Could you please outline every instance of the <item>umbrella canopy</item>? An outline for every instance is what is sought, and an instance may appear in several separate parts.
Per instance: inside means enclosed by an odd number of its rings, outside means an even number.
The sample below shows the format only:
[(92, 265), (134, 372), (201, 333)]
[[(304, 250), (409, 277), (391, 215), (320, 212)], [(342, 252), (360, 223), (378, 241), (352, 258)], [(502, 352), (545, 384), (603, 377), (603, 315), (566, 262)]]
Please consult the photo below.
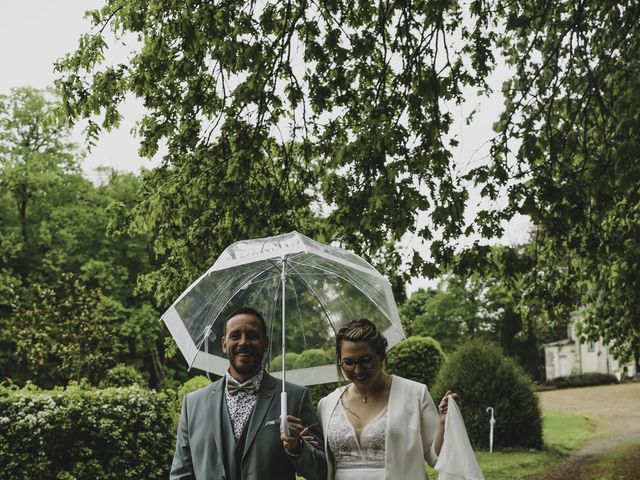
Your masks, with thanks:
[(228, 369), (228, 363), (221, 349), (223, 323), (230, 313), (241, 307), (251, 307), (261, 312), (266, 320), (270, 343), (265, 366), (279, 377), (283, 347), (282, 334), (284, 323), (287, 366), (287, 380), (303, 385), (326, 383), (338, 380), (335, 365), (335, 334), (345, 324), (354, 319), (365, 317), (373, 321), (389, 340), (389, 348), (405, 337), (389, 282), (366, 261), (349, 251), (319, 243), (297, 232), (272, 237), (236, 242), (228, 247), (205, 273), (184, 291), (162, 317), (189, 366), (221, 375)]

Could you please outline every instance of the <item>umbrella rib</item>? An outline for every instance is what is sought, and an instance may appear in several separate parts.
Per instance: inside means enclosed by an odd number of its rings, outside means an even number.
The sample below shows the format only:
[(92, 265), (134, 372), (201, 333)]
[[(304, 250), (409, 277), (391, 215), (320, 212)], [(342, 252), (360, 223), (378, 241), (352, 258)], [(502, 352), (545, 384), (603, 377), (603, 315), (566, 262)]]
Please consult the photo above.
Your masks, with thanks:
[(306, 349), (307, 345), (305, 332), (304, 329), (304, 324), (302, 321), (302, 316), (300, 310), (299, 299), (298, 294), (295, 288), (295, 283), (293, 283), (292, 288), (296, 301), (295, 303), (297, 308), (299, 321), (300, 326), (302, 334), (304, 347)]
[[(256, 278), (278, 268), (282, 260), (267, 259), (271, 265), (269, 268), (260, 270), (257, 274), (245, 282), (234, 292), (220, 309), (214, 320), (209, 325), (208, 321), (206, 327), (212, 326), (218, 318), (220, 312), (224, 311), (226, 307), (245, 286), (253, 283)], [(197, 343), (196, 348), (198, 352), (207, 339), (207, 336), (205, 336)], [(190, 369), (197, 358), (197, 354), (190, 363), (188, 368)], [(212, 298), (218, 293), (213, 291), (209, 298)], [(290, 256), (297, 256), (301, 253), (293, 254)], [(268, 279), (264, 279), (264, 283), (268, 282)], [(203, 302), (204, 306), (208, 302)], [(258, 281), (256, 284), (262, 282)]]
[[(205, 299), (202, 303), (202, 307), (192, 316), (198, 317), (205, 309), (212, 299), (220, 294), (220, 289), (218, 288), (212, 291)], [(259, 271), (253, 278), (246, 282), (241, 285), (240, 289), (235, 292), (231, 298), (237, 294), (247, 283), (251, 283), (254, 279), (263, 274), (269, 272), (270, 268), (268, 269), (264, 269)], [(219, 310), (222, 311), (226, 305), (226, 304)], [(198, 349), (201, 344), (201, 342), (198, 346)]]
[[(318, 302), (329, 322), (335, 333), (336, 330), (331, 317), (328, 313), (321, 299), (316, 293), (314, 288), (297, 272), (298, 278), (305, 284), (309, 291)], [(295, 268), (292, 267), (291, 270), (295, 272)]]
[[(383, 311), (377, 301), (371, 297), (356, 284), (349, 279), (337, 272), (333, 271), (314, 265), (307, 263), (302, 262), (298, 262), (298, 266), (299, 265), (311, 268), (318, 270), (323, 274), (327, 276), (335, 276), (348, 283), (354, 287), (369, 299), (376, 307), (379, 311)], [(295, 272), (301, 278), (305, 275), (315, 275)], [(296, 269), (292, 266), (292, 270)]]
[[(215, 322), (218, 318), (220, 312), (224, 311), (225, 307), (229, 304), (238, 293), (243, 290), (245, 286), (252, 283), (258, 277), (269, 271), (271, 268), (264, 270), (262, 270), (254, 276), (245, 282), (243, 282), (241, 286), (235, 290), (222, 307), (220, 308), (218, 313), (211, 324), (207, 324), (207, 327), (211, 327)], [(208, 336), (205, 336), (196, 346), (199, 353), (201, 347), (206, 340)], [(197, 353), (196, 355), (190, 363), (189, 365), (189, 369), (191, 368), (197, 357)], [(266, 286), (266, 279), (265, 284)]]

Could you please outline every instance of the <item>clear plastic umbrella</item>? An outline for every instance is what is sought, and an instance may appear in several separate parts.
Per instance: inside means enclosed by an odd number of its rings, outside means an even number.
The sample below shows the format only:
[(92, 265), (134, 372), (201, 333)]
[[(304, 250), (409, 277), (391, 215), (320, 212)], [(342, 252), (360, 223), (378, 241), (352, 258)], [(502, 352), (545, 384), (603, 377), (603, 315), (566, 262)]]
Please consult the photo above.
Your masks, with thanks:
[[(270, 344), (265, 365), (274, 375), (301, 385), (328, 383), (338, 380), (334, 357), (335, 334), (346, 323), (354, 319), (365, 317), (373, 321), (387, 337), (390, 348), (404, 337), (397, 309), (388, 280), (364, 260), (350, 251), (322, 244), (295, 231), (284, 235), (237, 242), (229, 246), (206, 272), (183, 292), (162, 317), (189, 366), (221, 375), (227, 370), (228, 363), (221, 349), (222, 325), (230, 313), (241, 307), (253, 307), (265, 316)], [(291, 365), (299, 354), (301, 368)]]

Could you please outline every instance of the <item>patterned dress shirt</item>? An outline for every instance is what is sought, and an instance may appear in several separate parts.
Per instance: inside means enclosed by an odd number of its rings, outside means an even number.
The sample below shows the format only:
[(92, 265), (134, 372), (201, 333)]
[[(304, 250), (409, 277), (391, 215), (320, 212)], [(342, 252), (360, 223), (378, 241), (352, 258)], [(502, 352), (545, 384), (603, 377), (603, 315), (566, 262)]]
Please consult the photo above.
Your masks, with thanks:
[[(251, 393), (241, 390), (232, 395), (225, 389), (225, 393), (226, 403), (232, 424), (235, 440), (239, 439), (257, 401), (257, 391), (259, 390), (264, 374), (264, 370), (260, 370), (260, 372), (238, 386), (243, 387), (251, 384), (255, 393)], [(225, 375), (225, 386), (229, 383), (239, 384), (227, 371)]]

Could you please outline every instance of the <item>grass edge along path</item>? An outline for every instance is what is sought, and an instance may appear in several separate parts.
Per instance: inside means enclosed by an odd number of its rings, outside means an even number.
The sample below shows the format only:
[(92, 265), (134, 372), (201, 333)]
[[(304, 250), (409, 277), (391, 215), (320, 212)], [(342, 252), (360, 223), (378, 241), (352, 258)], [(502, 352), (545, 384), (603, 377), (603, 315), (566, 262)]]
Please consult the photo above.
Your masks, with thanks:
[(540, 473), (527, 478), (533, 480), (638, 480), (638, 472), (640, 472), (640, 442), (635, 439), (625, 443), (618, 444), (613, 448), (601, 454), (590, 454), (572, 457), (567, 462), (556, 463), (550, 468), (546, 468)]
[[(538, 473), (582, 446), (594, 433), (595, 428), (592, 422), (584, 415), (570, 414), (546, 413), (543, 417), (543, 431), (545, 446), (541, 451), (525, 449), (508, 449), (491, 452), (485, 451), (476, 451), (475, 453), (486, 480), (521, 480), (532, 474)], [(438, 473), (427, 465), (426, 470), (429, 479), (438, 479)]]

